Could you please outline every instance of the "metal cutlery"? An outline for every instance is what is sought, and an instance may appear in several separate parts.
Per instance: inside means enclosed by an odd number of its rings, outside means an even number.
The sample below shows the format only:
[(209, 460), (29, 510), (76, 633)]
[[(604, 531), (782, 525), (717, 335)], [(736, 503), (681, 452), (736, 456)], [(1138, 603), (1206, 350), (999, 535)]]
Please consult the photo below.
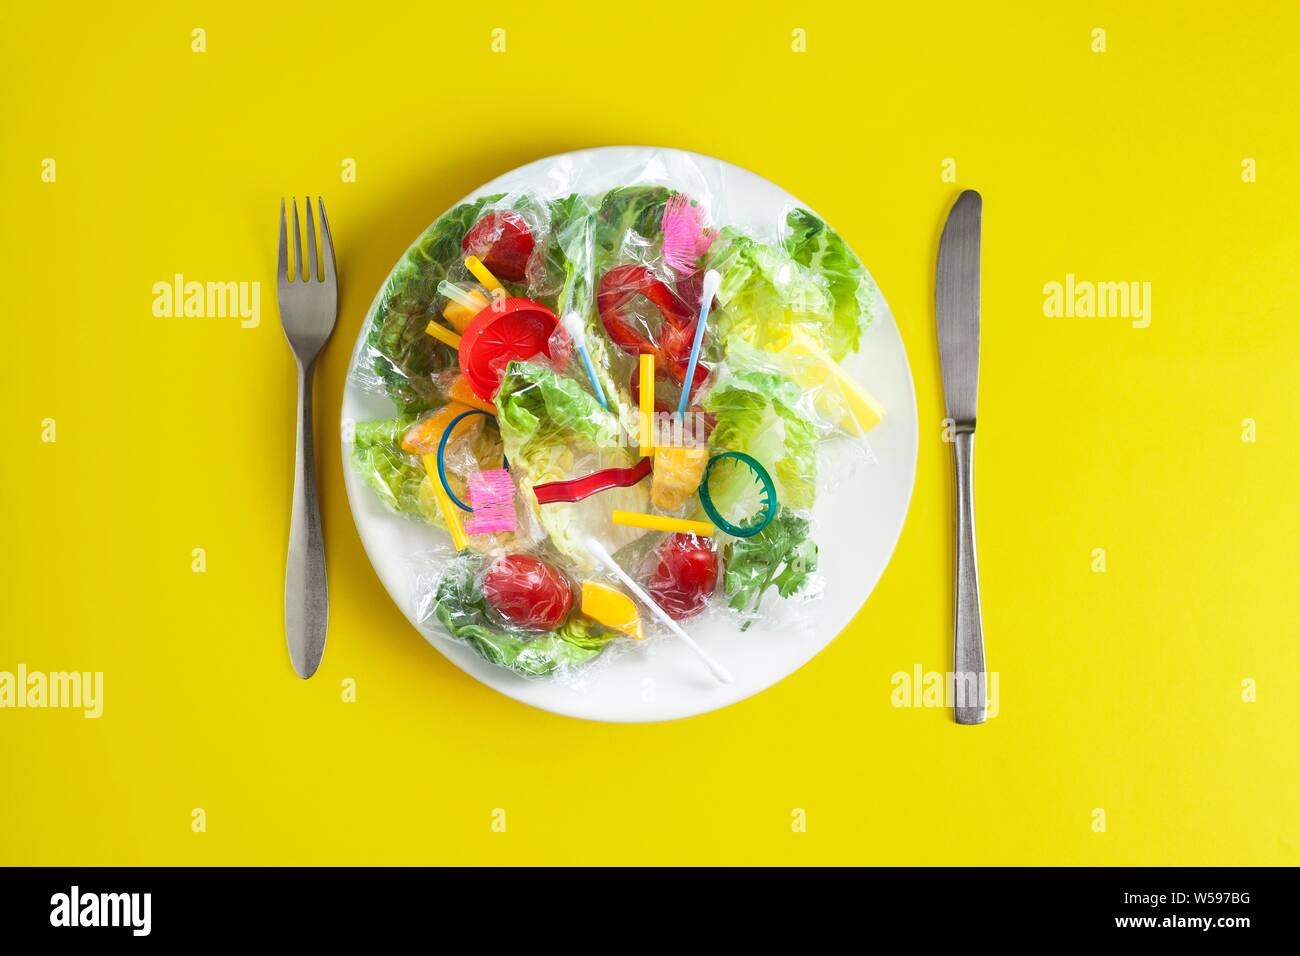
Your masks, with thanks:
[(962, 191), (949, 214), (940, 242), (936, 279), (936, 317), (945, 403), (953, 437), (955, 480), (955, 578), (954, 711), (957, 724), (980, 724), (986, 720), (987, 688), (975, 540), (972, 472), (978, 381), (980, 318), (980, 261), (982, 198), (976, 191)]
[(315, 469), (313, 430), (313, 383), (315, 363), (332, 332), (337, 318), (338, 287), (332, 239), (323, 203), (318, 196), (320, 227), (320, 251), (318, 255), (311, 197), (307, 197), (305, 222), (308, 252), (305, 270), (296, 198), (292, 203), (294, 263), (290, 271), (284, 200), (281, 204), (277, 272), (278, 303), (283, 329), (298, 367), (298, 399), (296, 463), (285, 581), (285, 629), (292, 665), (301, 678), (310, 678), (318, 668), (325, 647), (328, 611), (328, 592)]

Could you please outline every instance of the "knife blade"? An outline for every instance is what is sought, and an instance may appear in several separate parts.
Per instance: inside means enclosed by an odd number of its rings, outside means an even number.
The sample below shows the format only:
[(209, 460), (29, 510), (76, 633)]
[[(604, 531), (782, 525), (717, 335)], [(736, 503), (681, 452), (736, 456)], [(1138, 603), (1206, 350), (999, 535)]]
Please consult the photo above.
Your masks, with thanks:
[(956, 425), (974, 427), (976, 418), (980, 328), (980, 255), (982, 212), (982, 197), (974, 190), (966, 190), (959, 196), (949, 215), (941, 238), (937, 269), (936, 304), (940, 360), (947, 413)]
[(977, 192), (968, 189), (960, 194), (949, 214), (940, 242), (936, 276), (936, 319), (945, 404), (951, 427), (954, 456), (955, 518), (954, 645), (954, 713), (957, 724), (983, 724), (987, 711), (987, 689), (974, 527), (973, 484), (973, 449), (978, 389), (982, 199)]

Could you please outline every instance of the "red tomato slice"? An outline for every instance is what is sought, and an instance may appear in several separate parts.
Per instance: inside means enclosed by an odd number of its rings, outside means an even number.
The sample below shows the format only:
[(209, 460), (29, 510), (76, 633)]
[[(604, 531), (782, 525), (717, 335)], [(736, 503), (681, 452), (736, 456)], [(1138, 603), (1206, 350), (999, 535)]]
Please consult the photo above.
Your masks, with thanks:
[(525, 222), (518, 214), (507, 212), (493, 212), (481, 219), (463, 238), (462, 247), (466, 255), (476, 255), (497, 278), (515, 282), (526, 281), (527, 264), (534, 247), (534, 239)]
[(527, 298), (509, 298), (499, 305), (495, 303), (480, 311), (470, 322), (462, 336), (458, 354), (460, 368), (470, 386), (479, 397), (491, 401), (496, 393), (505, 365), (512, 360), (524, 360), (539, 354), (550, 355), (549, 342), (558, 324), (556, 316), (543, 305)]
[(689, 311), (676, 295), (646, 267), (634, 264), (628, 264), (613, 268), (602, 277), (597, 289), (597, 310), (608, 334), (621, 349), (631, 354), (658, 352), (655, 344), (631, 326), (623, 314), (628, 304), (635, 295), (643, 295), (659, 310), (665, 326), (675, 327), (691, 323)]
[[(658, 372), (667, 373), (676, 383), (683, 384), (698, 316), (681, 298), (646, 267), (634, 264), (628, 264), (613, 268), (602, 277), (597, 289), (597, 311), (611, 340), (622, 350), (630, 354), (655, 354)], [(662, 318), (657, 342), (645, 336), (627, 320), (626, 311), (630, 301), (637, 295), (645, 296), (658, 310)], [(691, 385), (692, 390), (701, 386), (709, 374), (708, 366), (700, 362), (696, 368)], [(698, 290), (692, 293), (698, 299), (700, 294)]]

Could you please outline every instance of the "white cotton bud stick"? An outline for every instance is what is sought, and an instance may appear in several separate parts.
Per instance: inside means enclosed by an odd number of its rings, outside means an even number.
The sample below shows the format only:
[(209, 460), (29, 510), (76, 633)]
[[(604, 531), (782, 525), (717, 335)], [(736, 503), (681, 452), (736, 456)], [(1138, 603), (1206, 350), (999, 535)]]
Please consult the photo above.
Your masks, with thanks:
[(731, 683), (733, 679), (731, 673), (695, 642), (661, 606), (656, 602), (621, 568), (602, 544), (594, 538), (588, 537), (585, 544), (589, 553), (608, 568), (634, 595), (705, 663), (714, 677), (721, 683), (726, 684)]

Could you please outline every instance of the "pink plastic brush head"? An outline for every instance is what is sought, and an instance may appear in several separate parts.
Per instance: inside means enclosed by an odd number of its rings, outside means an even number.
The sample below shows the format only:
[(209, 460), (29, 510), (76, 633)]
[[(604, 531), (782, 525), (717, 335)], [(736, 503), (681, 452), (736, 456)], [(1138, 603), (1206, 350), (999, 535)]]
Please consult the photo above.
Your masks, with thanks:
[(663, 253), (665, 261), (673, 270), (683, 274), (695, 271), (699, 257), (707, 250), (713, 239), (712, 230), (705, 230), (704, 208), (682, 194), (676, 194), (666, 203), (662, 220), (663, 238)]
[(517, 519), (514, 501), (514, 486), (508, 472), (503, 469), (492, 469), (474, 473), (469, 477), (468, 492), (474, 512), (464, 526), (468, 534), (487, 534), (501, 532), (514, 532), (517, 528)]

